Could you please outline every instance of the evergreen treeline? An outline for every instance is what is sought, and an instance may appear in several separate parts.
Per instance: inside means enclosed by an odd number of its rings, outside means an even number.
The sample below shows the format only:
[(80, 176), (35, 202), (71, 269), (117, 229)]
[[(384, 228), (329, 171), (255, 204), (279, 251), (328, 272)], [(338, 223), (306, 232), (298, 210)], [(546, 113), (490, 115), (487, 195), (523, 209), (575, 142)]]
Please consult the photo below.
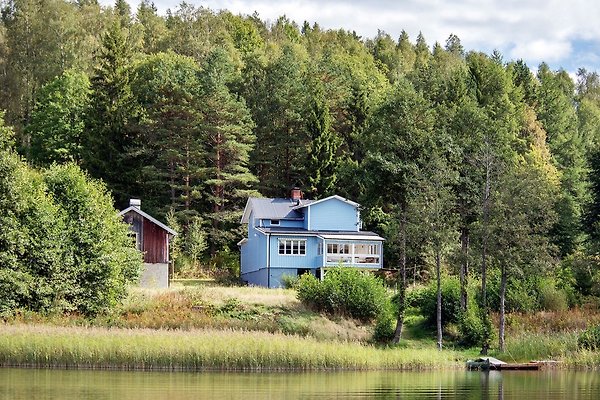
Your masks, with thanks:
[[(498, 52), (488, 55), (463, 49), (459, 38), (451, 34), (445, 44), (429, 44), (421, 34), (412, 41), (404, 31), (397, 40), (382, 32), (368, 40), (352, 32), (325, 30), (305, 22), (301, 27), (283, 16), (271, 23), (254, 16), (239, 16), (184, 4), (162, 16), (145, 0), (133, 14), (124, 0), (102, 9), (95, 0), (12, 0), (4, 3), (0, 31), (0, 109), (6, 110), (6, 123), (15, 127), (19, 151), (34, 165), (41, 167), (72, 160), (105, 182), (114, 195), (117, 207), (124, 207), (130, 197), (142, 197), (145, 210), (181, 226), (180, 250), (192, 259), (228, 255), (242, 235), (239, 219), (248, 195), (286, 196), (292, 186), (301, 186), (309, 197), (318, 198), (336, 193), (361, 202), (366, 225), (386, 236), (386, 267), (400, 269), (401, 288), (411, 281), (425, 281), (445, 271), (460, 278), (462, 310), (472, 303), (469, 289), (476, 277), (481, 286), (477, 300), (486, 316), (490, 306), (501, 312), (545, 307), (541, 288), (549, 288), (571, 305), (590, 295), (600, 295), (598, 264), (600, 223), (600, 80), (597, 73), (579, 69), (576, 83), (564, 70), (554, 71), (542, 63), (534, 74), (522, 60), (506, 62)], [(401, 311), (395, 339), (402, 334)]]

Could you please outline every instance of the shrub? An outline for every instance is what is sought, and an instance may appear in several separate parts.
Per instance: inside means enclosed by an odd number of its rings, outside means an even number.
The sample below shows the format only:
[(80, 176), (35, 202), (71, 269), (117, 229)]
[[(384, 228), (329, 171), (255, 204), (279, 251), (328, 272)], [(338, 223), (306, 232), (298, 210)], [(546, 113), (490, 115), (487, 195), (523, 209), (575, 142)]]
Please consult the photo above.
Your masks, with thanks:
[(353, 269), (341, 267), (329, 270), (322, 281), (317, 280), (314, 276), (307, 274), (301, 276), (298, 283), (298, 299), (304, 304), (314, 309), (332, 314), (339, 314), (365, 321), (374, 320), (386, 307), (389, 302), (386, 291), (381, 281), (370, 274)]
[(135, 249), (129, 234), (129, 228), (117, 213), (112, 204), (112, 199), (106, 188), (101, 182), (92, 180), (75, 164), (66, 165), (54, 165), (44, 173), (44, 177), (48, 192), (59, 207), (61, 217), (65, 224), (65, 232), (62, 240), (67, 259), (73, 260), (72, 269), (66, 272), (62, 286), (68, 288), (64, 296), (78, 311), (88, 315), (94, 315), (112, 308), (125, 297), (127, 284), (138, 280), (142, 262), (140, 253)]
[(590, 327), (580, 334), (578, 341), (578, 347), (583, 349), (594, 350), (594, 351), (600, 349), (600, 325), (597, 325)]
[(373, 341), (380, 343), (389, 343), (393, 338), (395, 334), (395, 321), (394, 314), (390, 308), (391, 307), (387, 307), (377, 316), (375, 325), (373, 329)]
[[(456, 323), (460, 321), (461, 312), (460, 299), (460, 281), (455, 277), (443, 277), (441, 285), (442, 299), (442, 323), (444, 326), (449, 323)], [(411, 301), (415, 301), (415, 305), (419, 307), (423, 316), (425, 316), (428, 323), (432, 325), (436, 323), (437, 313), (437, 281), (432, 281), (428, 286), (414, 294), (411, 294)]]
[(113, 306), (124, 297), (127, 284), (137, 278), (141, 264), (141, 256), (136, 250), (128, 234), (129, 230), (112, 205), (112, 199), (102, 184), (90, 179), (75, 165), (53, 166), (42, 174), (26, 165), (13, 151), (0, 149), (0, 242), (0, 313), (7, 315), (18, 309), (46, 312), (76, 311), (88, 315), (96, 314)]
[(491, 318), (483, 312), (477, 304), (472, 296), (470, 296), (470, 300), (466, 311), (460, 314), (459, 329), (459, 335), (460, 333), (459, 343), (464, 346), (482, 346), (486, 342), (488, 348), (493, 340), (494, 333)]
[(282, 275), (280, 280), (282, 284), (282, 286), (286, 289), (296, 289), (299, 281), (300, 276), (296, 276), (284, 274), (285, 275)]
[(541, 309), (547, 311), (565, 311), (568, 307), (567, 295), (563, 290), (556, 288), (553, 280), (549, 279), (541, 279), (538, 285), (539, 304)]

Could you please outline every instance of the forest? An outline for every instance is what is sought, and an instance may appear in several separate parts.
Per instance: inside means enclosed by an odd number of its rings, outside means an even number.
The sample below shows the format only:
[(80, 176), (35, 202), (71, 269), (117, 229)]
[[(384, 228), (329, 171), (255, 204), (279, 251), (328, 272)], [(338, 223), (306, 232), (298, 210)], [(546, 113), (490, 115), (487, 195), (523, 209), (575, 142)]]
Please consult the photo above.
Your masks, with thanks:
[(210, 268), (235, 271), (238, 256), (236, 243), (244, 236), (240, 216), (248, 196), (286, 197), (291, 187), (300, 186), (308, 199), (338, 194), (361, 203), (364, 226), (386, 237), (385, 268), (398, 271), (401, 287), (443, 276), (458, 277), (463, 311), (475, 302), (484, 310), (525, 312), (595, 303), (600, 299), (599, 247), (600, 221), (600, 79), (597, 72), (578, 69), (575, 81), (566, 70), (553, 71), (546, 63), (530, 67), (521, 60), (505, 60), (497, 50), (491, 54), (464, 49), (459, 38), (451, 33), (445, 43), (428, 43), (422, 33), (412, 39), (405, 31), (396, 39), (382, 31), (370, 39), (347, 30), (325, 30), (308, 21), (301, 25), (283, 16), (274, 21), (263, 21), (259, 15), (237, 15), (182, 3), (162, 16), (148, 0), (143, 0), (135, 11), (123, 0), (110, 7), (101, 7), (96, 0), (11, 0), (2, 2), (0, 29), (0, 103), (4, 124), (14, 132), (14, 149), (30, 167), (44, 172), (61, 164), (76, 164), (90, 176), (103, 181), (112, 194), (115, 208), (125, 208), (129, 198), (142, 198), (144, 209), (180, 231), (174, 251), (180, 269)]

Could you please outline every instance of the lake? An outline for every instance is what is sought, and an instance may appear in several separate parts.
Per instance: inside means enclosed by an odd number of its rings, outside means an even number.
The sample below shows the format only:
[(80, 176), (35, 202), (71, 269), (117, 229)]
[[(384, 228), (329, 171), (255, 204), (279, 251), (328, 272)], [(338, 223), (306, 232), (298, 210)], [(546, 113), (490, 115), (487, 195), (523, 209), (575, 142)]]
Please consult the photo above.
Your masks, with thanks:
[(416, 372), (326, 372), (294, 373), (213, 373), (100, 371), (80, 370), (48, 370), (0, 368), (0, 399), (27, 400), (37, 399), (48, 400), (60, 399), (64, 400), (137, 399), (149, 400), (158, 399), (180, 400), (195, 399), (356, 399), (363, 398), (386, 399), (536, 399), (600, 399), (600, 372), (542, 371), (469, 372), (460, 370)]

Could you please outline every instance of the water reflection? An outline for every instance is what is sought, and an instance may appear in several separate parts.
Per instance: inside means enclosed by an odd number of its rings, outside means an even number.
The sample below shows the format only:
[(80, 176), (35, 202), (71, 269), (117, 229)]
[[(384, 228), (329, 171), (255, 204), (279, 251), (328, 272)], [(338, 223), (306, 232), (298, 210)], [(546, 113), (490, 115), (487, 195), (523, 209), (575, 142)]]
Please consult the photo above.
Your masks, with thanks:
[(305, 373), (191, 373), (99, 371), (0, 369), (0, 399), (39, 399), (43, 400), (70, 399), (141, 399), (150, 400), (167, 398), (171, 400), (204, 399), (329, 399), (333, 398), (348, 399), (372, 398), (381, 399), (526, 399), (600, 399), (600, 382), (596, 372), (544, 371), (477, 372), (457, 371), (411, 372), (339, 372)]

